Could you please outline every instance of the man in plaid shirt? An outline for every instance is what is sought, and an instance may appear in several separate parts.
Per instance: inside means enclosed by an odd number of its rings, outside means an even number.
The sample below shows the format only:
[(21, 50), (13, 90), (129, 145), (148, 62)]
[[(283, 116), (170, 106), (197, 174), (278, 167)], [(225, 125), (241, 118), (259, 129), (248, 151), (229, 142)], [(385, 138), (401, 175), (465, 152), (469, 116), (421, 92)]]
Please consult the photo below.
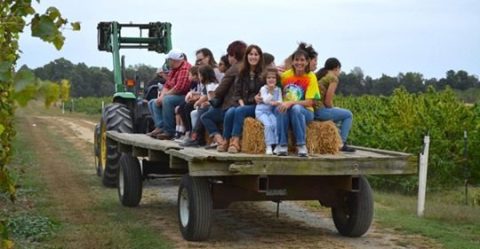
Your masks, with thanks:
[(175, 132), (175, 107), (184, 102), (185, 96), (190, 89), (190, 82), (188, 79), (188, 72), (191, 66), (188, 62), (184, 53), (180, 50), (172, 49), (167, 55), (168, 63), (171, 69), (170, 73), (168, 74), (168, 78), (161, 92), (155, 102), (152, 106), (154, 123), (156, 128), (151, 132), (146, 135), (148, 135), (155, 138), (165, 140), (173, 139)]

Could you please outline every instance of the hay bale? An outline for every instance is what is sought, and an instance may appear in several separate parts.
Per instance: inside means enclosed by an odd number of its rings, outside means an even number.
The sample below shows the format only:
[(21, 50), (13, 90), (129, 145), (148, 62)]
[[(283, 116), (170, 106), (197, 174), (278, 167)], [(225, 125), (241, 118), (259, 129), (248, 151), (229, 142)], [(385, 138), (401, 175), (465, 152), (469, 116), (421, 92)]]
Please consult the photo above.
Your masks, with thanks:
[[(307, 125), (306, 143), (309, 154), (335, 154), (339, 152), (339, 148), (341, 144), (341, 139), (337, 128), (332, 121), (327, 121), (323, 122), (317, 121), (313, 121)], [(264, 125), (259, 121), (250, 117), (245, 119), (244, 124), (241, 144), (242, 152), (252, 154), (265, 154)], [(296, 149), (295, 140), (293, 132), (289, 129), (288, 134), (288, 149), (289, 153), (296, 153)]]
[(264, 127), (262, 123), (254, 118), (249, 117), (244, 120), (243, 133), (242, 132), (241, 146), (241, 153), (258, 154), (264, 154), (266, 149), (264, 135)]
[(314, 154), (338, 154), (340, 146), (342, 142), (337, 128), (334, 122), (330, 121), (326, 121), (322, 122), (318, 121), (313, 121), (308, 124), (307, 131), (306, 142), (309, 153)]

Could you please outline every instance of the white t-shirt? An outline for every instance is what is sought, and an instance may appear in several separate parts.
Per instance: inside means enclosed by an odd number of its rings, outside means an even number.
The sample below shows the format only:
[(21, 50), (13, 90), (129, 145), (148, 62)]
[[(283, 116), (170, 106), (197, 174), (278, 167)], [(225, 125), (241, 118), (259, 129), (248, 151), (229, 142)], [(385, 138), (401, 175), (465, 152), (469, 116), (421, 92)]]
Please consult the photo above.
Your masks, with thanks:
[(208, 83), (206, 86), (206, 92), (208, 97), (208, 101), (209, 100), (212, 98), (207, 94), (210, 93), (214, 92), (216, 88), (217, 88), (219, 84), (215, 82), (210, 82), (212, 83)]

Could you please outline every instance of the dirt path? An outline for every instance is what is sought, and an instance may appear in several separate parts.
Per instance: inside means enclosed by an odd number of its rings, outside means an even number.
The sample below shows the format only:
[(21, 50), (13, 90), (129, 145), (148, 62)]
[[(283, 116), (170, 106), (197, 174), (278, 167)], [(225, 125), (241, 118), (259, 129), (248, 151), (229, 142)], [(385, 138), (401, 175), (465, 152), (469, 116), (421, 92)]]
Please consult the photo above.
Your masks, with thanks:
[[(434, 242), (422, 237), (398, 235), (395, 231), (377, 227), (374, 223), (367, 236), (352, 239), (339, 236), (335, 228), (327, 210), (310, 211), (297, 203), (291, 202), (283, 202), (280, 207), (280, 218), (275, 217), (276, 204), (267, 202), (255, 203), (250, 202), (233, 204), (228, 210), (215, 210), (213, 226), (210, 241), (200, 243), (188, 242), (182, 239), (179, 231), (176, 210), (176, 203), (178, 187), (178, 179), (157, 179), (146, 182), (140, 206), (131, 210), (141, 220), (147, 220), (150, 227), (173, 243), (174, 248), (335, 248), (439, 248)], [(57, 194), (51, 196), (59, 203), (61, 216), (73, 223), (83, 224), (98, 223), (102, 221), (98, 214), (88, 208), (96, 198), (92, 197), (91, 189), (80, 179), (96, 177), (94, 173), (91, 144), (93, 140), (93, 133), (94, 123), (74, 118), (51, 116), (35, 116), (28, 119), (28, 125), (37, 124), (32, 132), (34, 141), (42, 147), (41, 159), (45, 168), (43, 176), (48, 184), (48, 188)], [(46, 142), (46, 133), (40, 131), (44, 127), (56, 132), (67, 139), (82, 156), (82, 162), (92, 165), (91, 172), (79, 172), (64, 165), (55, 158), (55, 146)], [(108, 247), (98, 247), (100, 242), (95, 239), (99, 235), (91, 234), (87, 230), (78, 232), (82, 234), (94, 238), (71, 248), (110, 248)], [(89, 143), (79, 143), (80, 140)]]

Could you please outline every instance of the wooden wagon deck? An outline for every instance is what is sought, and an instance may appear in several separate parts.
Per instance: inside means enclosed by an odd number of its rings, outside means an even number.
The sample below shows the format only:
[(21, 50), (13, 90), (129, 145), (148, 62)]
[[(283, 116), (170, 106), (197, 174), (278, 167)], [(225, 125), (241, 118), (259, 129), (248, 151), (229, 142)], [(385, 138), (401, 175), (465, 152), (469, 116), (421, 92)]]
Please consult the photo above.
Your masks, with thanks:
[(261, 154), (248, 154), (242, 153), (234, 154), (217, 152), (216, 150), (208, 150), (201, 148), (182, 147), (176, 142), (168, 140), (157, 140), (143, 134), (137, 134), (119, 133), (115, 131), (108, 131), (107, 136), (118, 143), (120, 152), (130, 153), (137, 157), (144, 157), (151, 161), (159, 161), (168, 164), (168, 168), (181, 169), (188, 169), (190, 176), (221, 176), (244, 175), (298, 175), (307, 176), (338, 175), (387, 175), (414, 174), (417, 170), (417, 158), (412, 154), (360, 147), (353, 147), (358, 150), (353, 153), (345, 153), (341, 152), (335, 155), (325, 154), (319, 155), (315, 154), (305, 158), (298, 157), (294, 154), (280, 157), (274, 155), (270, 156)]

